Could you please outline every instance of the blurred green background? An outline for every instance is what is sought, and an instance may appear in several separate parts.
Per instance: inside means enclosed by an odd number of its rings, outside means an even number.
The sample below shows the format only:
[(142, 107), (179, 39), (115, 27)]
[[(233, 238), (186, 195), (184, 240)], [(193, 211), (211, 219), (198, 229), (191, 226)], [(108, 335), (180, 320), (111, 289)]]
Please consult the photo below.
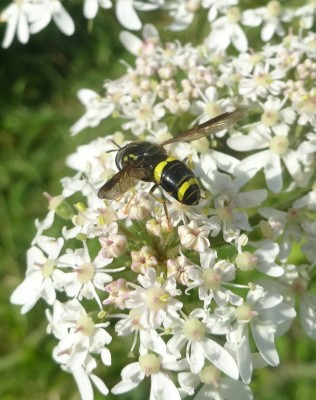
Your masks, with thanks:
[[(121, 30), (111, 10), (101, 10), (92, 27), (82, 16), (81, 4), (70, 11), (76, 22), (76, 34), (72, 37), (65, 37), (52, 24), (42, 32), (32, 37), (28, 45), (21, 45), (16, 40), (8, 50), (0, 49), (0, 233), (1, 285), (0, 298), (0, 400), (46, 399), (51, 400), (67, 399), (74, 400), (80, 398), (72, 377), (64, 372), (52, 361), (51, 352), (56, 343), (55, 339), (46, 335), (45, 305), (41, 302), (25, 316), (20, 315), (19, 308), (9, 303), (9, 297), (15, 287), (25, 278), (25, 254), (35, 233), (34, 219), (43, 219), (47, 211), (47, 202), (42, 193), (46, 191), (53, 195), (60, 194), (60, 178), (73, 173), (65, 165), (65, 157), (75, 150), (78, 145), (111, 131), (111, 121), (105, 121), (96, 129), (88, 129), (74, 138), (70, 138), (69, 128), (83, 114), (83, 108), (76, 96), (78, 89), (87, 87), (100, 92), (104, 79), (119, 77), (125, 70), (118, 60), (132, 60), (119, 43), (118, 35)], [(256, 373), (252, 386), (255, 399), (262, 400), (314, 399), (316, 391), (316, 344), (304, 336), (299, 325), (295, 325), (287, 337), (277, 342), (281, 360), (281, 367), (273, 369), (266, 369)], [(113, 367), (101, 370), (101, 376), (111, 388), (118, 380), (121, 367), (125, 365), (128, 346), (124, 349), (117, 349), (114, 342), (110, 347), (116, 355)], [(122, 399), (147, 399), (148, 387), (144, 383), (139, 390), (118, 397)], [(202, 33), (195, 28), (183, 35), (184, 40), (192, 40), (192, 34)], [(2, 39), (5, 26), (0, 27), (0, 38)], [(96, 392), (95, 399), (103, 398)], [(142, 20), (150, 17), (144, 14)]]

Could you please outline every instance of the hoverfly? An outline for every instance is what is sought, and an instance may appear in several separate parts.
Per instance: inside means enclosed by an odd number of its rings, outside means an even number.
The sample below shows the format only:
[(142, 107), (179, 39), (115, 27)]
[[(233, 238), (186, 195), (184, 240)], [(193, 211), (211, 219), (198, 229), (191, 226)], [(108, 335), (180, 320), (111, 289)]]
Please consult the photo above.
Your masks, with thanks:
[(126, 192), (135, 186), (139, 181), (152, 182), (154, 183), (151, 193), (158, 185), (179, 202), (186, 205), (198, 205), (201, 195), (201, 191), (197, 180), (190, 168), (185, 163), (168, 155), (164, 147), (169, 144), (181, 141), (193, 141), (220, 131), (225, 129), (245, 116), (248, 108), (241, 106), (232, 111), (223, 113), (174, 137), (160, 144), (161, 145), (148, 142), (136, 142), (130, 143), (118, 150), (115, 161), (119, 171), (107, 182), (102, 186), (98, 192), (98, 197), (102, 199), (116, 200)]

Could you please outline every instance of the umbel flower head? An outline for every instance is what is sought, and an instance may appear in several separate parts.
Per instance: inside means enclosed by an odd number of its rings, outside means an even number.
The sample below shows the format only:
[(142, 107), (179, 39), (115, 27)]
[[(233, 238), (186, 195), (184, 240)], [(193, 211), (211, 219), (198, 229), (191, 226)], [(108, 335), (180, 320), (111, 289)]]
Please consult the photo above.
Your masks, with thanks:
[[(111, 390), (116, 395), (133, 389), (147, 379), (151, 381), (150, 399), (168, 400), (193, 396), (197, 399), (252, 399), (251, 384), (254, 368), (278, 365), (280, 360), (274, 341), (290, 329), (298, 301), (301, 325), (309, 337), (316, 339), (315, 308), (316, 298), (311, 291), (311, 276), (316, 260), (315, 189), (314, 178), (316, 95), (314, 86), (316, 37), (303, 22), (314, 14), (308, 9), (288, 10), (275, 1), (257, 9), (243, 9), (234, 1), (204, 1), (172, 2), (169, 9), (174, 30), (184, 28), (205, 9), (212, 24), (205, 40), (197, 44), (174, 41), (163, 42), (153, 25), (144, 25), (142, 39), (128, 32), (122, 32), (121, 41), (135, 56), (134, 65), (127, 65), (125, 74), (116, 80), (106, 80), (102, 96), (89, 89), (81, 89), (78, 95), (85, 108), (85, 114), (70, 128), (73, 135), (113, 117), (121, 119), (121, 131), (110, 132), (79, 148), (67, 158), (67, 164), (76, 171), (74, 176), (61, 179), (62, 193), (49, 199), (50, 209), (44, 221), (36, 221), (37, 233), (28, 252), (26, 278), (12, 294), (11, 301), (28, 313), (40, 298), (47, 303), (48, 331), (59, 340), (53, 352), (54, 360), (74, 376), (83, 399), (93, 399), (92, 383), (105, 396), (109, 390), (105, 377), (94, 372), (98, 363), (111, 369), (111, 343), (130, 343), (131, 362), (123, 360), (121, 379)], [(145, 156), (132, 154), (122, 161), (131, 165), (127, 175), (115, 158), (118, 151), (131, 142), (163, 143), (175, 134), (227, 112), (241, 108), (248, 110), (236, 124), (225, 125), (223, 129), (193, 142), (172, 142), (164, 147), (168, 153), (157, 170), (161, 176), (168, 163), (177, 159), (188, 165), (194, 175), (187, 185), (198, 183), (201, 189), (201, 199), (196, 205), (186, 205), (158, 187), (149, 193), (153, 185), (150, 179), (139, 179), (137, 159)], [(120, 197), (105, 201), (97, 196), (98, 189), (115, 174)], [(56, 220), (66, 216), (64, 226), (56, 237), (49, 232)], [(174, 167), (171, 184), (181, 186), (185, 180)], [(245, 26), (257, 33), (266, 44), (247, 37)], [(302, 24), (297, 32), (293, 29), (286, 35), (288, 22)], [(294, 244), (298, 263), (291, 261)], [(92, 13), (90, 3), (86, 2), (86, 12)], [(157, 7), (164, 2), (150, 1)], [(273, 37), (274, 45), (267, 43)]]

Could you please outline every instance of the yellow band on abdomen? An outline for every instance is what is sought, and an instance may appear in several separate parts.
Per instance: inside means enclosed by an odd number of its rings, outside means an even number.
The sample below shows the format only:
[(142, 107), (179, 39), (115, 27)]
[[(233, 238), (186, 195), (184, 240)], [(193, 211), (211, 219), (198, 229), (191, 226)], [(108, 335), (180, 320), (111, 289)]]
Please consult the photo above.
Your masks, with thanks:
[(154, 179), (157, 184), (160, 184), (161, 180), (161, 176), (163, 172), (164, 169), (169, 162), (173, 161), (177, 160), (176, 159), (172, 157), (168, 157), (167, 159), (158, 163), (154, 170)]
[(178, 190), (177, 196), (178, 194), (178, 199), (180, 202), (182, 201), (187, 190), (190, 186), (194, 184), (198, 184), (197, 179), (193, 177), (183, 183)]

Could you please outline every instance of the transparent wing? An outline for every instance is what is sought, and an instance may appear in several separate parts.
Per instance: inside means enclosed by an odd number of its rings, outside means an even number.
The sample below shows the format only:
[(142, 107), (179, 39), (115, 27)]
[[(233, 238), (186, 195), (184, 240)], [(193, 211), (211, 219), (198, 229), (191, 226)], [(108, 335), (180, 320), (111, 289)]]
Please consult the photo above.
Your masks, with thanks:
[(98, 197), (102, 199), (116, 200), (117, 199), (137, 184), (139, 180), (140, 180), (144, 177), (146, 172), (144, 168), (137, 168), (126, 166), (112, 177), (112, 178), (101, 187), (98, 192)]
[(181, 141), (193, 141), (201, 138), (215, 133), (225, 129), (230, 125), (236, 122), (246, 116), (248, 111), (247, 107), (242, 106), (237, 108), (233, 111), (226, 112), (219, 115), (178, 135), (177, 136), (166, 141), (161, 144), (163, 146), (176, 142)]

